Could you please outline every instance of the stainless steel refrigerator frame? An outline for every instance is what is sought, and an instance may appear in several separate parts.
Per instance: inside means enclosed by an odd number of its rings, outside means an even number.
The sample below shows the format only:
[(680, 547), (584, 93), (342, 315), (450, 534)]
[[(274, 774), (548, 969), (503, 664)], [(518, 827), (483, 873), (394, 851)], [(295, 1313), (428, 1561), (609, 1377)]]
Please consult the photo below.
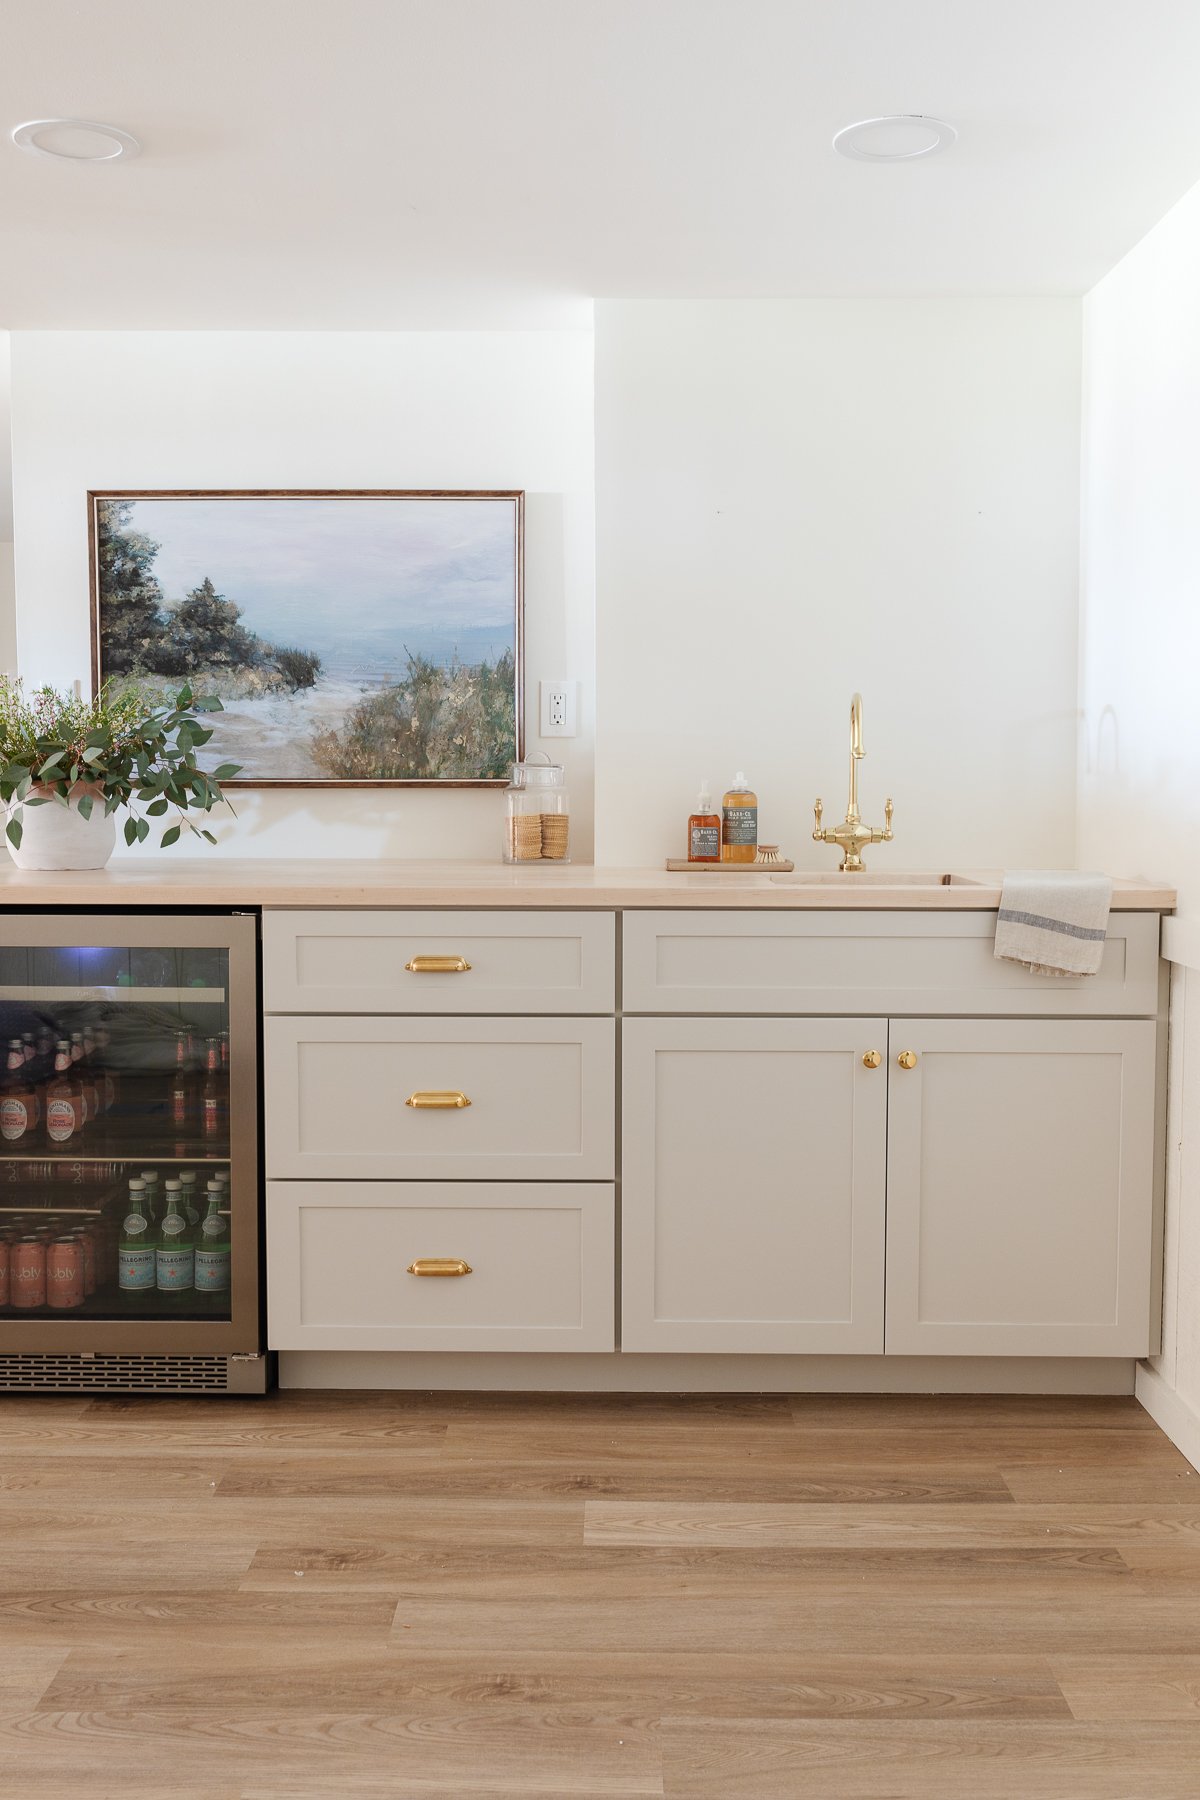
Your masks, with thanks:
[[(229, 1140), (231, 1243), (230, 1319), (186, 1319), (104, 1320), (91, 1317), (25, 1320), (0, 1316), (0, 1354), (195, 1356), (258, 1357), (262, 1347), (260, 1280), (260, 1173), (258, 1115), (259, 1068), (258, 921), (254, 914), (142, 913), (23, 913), (5, 908), (0, 932), (7, 943), (19, 948), (210, 948), (228, 950), (229, 1080)], [(129, 1156), (104, 1159), (137, 1162), (143, 1154), (132, 1141)]]

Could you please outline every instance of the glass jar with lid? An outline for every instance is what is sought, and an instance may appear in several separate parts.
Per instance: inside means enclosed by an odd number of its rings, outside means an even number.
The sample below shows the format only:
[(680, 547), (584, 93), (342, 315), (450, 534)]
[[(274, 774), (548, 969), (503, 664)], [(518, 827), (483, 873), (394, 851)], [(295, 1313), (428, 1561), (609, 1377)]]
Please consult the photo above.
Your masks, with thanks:
[(522, 863), (548, 861), (562, 863), (569, 862), (569, 797), (564, 784), (564, 768), (540, 753), (525, 761), (512, 764), (510, 782), (506, 790), (505, 862)]

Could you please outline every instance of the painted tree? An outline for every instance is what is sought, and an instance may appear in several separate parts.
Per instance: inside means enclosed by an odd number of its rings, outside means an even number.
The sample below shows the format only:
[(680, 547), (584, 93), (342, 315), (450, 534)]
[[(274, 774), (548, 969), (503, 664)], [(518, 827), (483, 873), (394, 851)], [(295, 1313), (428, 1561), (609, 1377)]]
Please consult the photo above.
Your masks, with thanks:
[(134, 504), (129, 501), (101, 501), (97, 510), (97, 551), (100, 624), (103, 672), (106, 677), (145, 671), (160, 672), (164, 633), (161, 587), (152, 570), (159, 545), (143, 533), (128, 528)]
[(264, 647), (256, 635), (241, 624), (241, 610), (235, 603), (217, 592), (211, 579), (206, 576), (200, 586), (190, 591), (171, 616), (171, 631), (176, 653), (185, 669), (239, 669), (253, 665), (262, 659)]

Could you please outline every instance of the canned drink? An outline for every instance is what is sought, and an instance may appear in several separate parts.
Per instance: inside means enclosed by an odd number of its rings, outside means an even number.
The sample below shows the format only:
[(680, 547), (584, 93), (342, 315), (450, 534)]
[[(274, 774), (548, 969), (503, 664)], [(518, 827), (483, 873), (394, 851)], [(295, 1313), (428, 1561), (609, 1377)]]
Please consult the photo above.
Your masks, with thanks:
[(65, 1236), (57, 1239), (49, 1246), (46, 1259), (46, 1304), (53, 1310), (68, 1310), (82, 1306), (85, 1298), (84, 1253), (82, 1243), (75, 1236)]
[(10, 1243), (6, 1237), (0, 1234), (0, 1309), (9, 1307), (10, 1289)]
[(47, 1266), (46, 1245), (36, 1236), (30, 1235), (20, 1239), (16, 1246), (10, 1269), (10, 1303), (14, 1309), (33, 1309), (45, 1306), (47, 1297)]

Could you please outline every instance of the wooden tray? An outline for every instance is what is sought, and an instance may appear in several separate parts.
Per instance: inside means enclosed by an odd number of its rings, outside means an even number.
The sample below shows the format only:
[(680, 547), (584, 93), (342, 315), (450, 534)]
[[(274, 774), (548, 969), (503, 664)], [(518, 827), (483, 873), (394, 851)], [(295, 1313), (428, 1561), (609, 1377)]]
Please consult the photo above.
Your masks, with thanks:
[(685, 859), (667, 858), (665, 864), (666, 871), (672, 872), (741, 874), (752, 873), (783, 873), (794, 872), (795, 862), (783, 858), (762, 863), (691, 862)]

